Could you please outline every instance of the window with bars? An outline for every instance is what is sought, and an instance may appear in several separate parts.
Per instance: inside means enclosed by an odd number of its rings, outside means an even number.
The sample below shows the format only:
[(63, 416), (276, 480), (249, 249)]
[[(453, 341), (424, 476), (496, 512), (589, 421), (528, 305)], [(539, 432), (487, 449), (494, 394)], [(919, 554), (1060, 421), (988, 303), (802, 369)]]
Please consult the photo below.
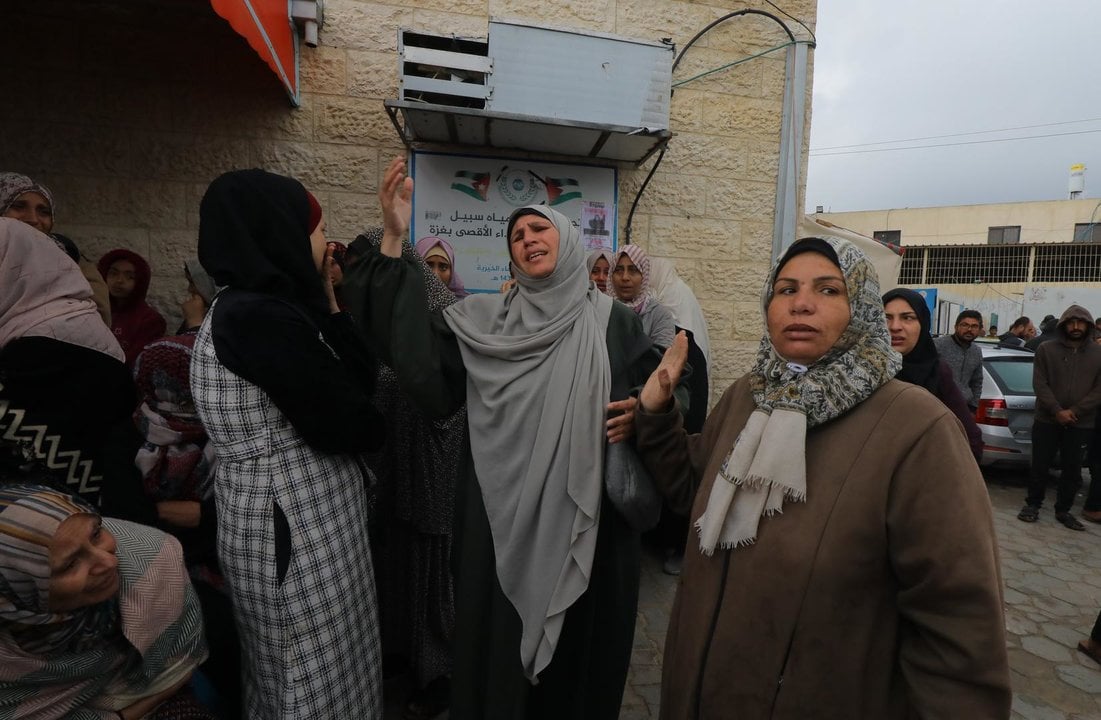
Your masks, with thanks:
[(1101, 281), (1101, 244), (1079, 244), (1040, 245), (1036, 247), (1035, 261), (1032, 282), (1092, 282)]
[(923, 283), (922, 276), (923, 263), (925, 255), (925, 248), (921, 248), (909, 247), (903, 256), (899, 273), (898, 283), (903, 285), (912, 284), (919, 284)]
[(928, 255), (927, 273), (924, 282), (930, 284), (1015, 282), (1024, 282), (1028, 280), (1029, 246), (962, 246), (926, 248)]
[(1020, 241), (1020, 226), (995, 226), (988, 229), (988, 244), (994, 245), (1011, 244), (1018, 244)]
[(1074, 225), (1073, 242), (1078, 243), (1101, 243), (1101, 223), (1079, 223)]

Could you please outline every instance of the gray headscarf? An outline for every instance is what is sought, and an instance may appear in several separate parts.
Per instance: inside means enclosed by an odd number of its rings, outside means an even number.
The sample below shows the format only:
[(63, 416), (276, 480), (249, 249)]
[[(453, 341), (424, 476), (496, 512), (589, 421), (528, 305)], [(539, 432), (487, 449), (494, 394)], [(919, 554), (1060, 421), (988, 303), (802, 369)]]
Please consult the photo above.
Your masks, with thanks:
[(218, 289), (211, 277), (202, 266), (198, 257), (193, 256), (185, 260), (185, 269), (199, 294), (209, 308)]
[(553, 222), (561, 237), (554, 272), (538, 280), (513, 267), (517, 285), (505, 295), (476, 294), (445, 309), (444, 317), (457, 337), (467, 373), (467, 400), (472, 454), (492, 533), (498, 578), (504, 593), (520, 615), (523, 625), (520, 654), (525, 674), (532, 681), (551, 662), (567, 610), (587, 589), (596, 545), (603, 477), (605, 407), (610, 395), (610, 369), (605, 335), (612, 302), (591, 284), (578, 232), (564, 215), (548, 207), (530, 206), (516, 210), (512, 217), (531, 210)]

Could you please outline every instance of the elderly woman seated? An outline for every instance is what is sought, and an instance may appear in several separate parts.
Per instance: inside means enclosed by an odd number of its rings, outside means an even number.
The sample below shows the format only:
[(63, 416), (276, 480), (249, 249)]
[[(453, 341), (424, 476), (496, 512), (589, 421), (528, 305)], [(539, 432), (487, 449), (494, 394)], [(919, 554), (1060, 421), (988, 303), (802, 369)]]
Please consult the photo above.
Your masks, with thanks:
[(0, 484), (0, 716), (7, 718), (75, 719), (209, 717), (186, 688), (195, 668), (206, 656), (199, 605), (188, 580), (178, 542), (155, 529), (99, 516), (92, 507), (72, 496), (39, 485)]

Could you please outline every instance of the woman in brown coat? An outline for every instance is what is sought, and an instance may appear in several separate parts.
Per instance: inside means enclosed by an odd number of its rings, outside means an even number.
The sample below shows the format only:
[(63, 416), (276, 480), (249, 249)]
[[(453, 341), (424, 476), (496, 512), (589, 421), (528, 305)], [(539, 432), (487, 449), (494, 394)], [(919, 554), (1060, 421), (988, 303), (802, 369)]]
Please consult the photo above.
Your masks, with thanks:
[(999, 565), (988, 495), (967, 444), (948, 408), (924, 391), (893, 379), (902, 362), (891, 348), (874, 270), (859, 250), (843, 240), (806, 238), (793, 245), (770, 276), (762, 296), (767, 325), (754, 369), (726, 391), (699, 435), (686, 436), (669, 391), (683, 366), (684, 338), (679, 338), (644, 388), (635, 422), (639, 450), (672, 503), (695, 522), (666, 639), (661, 718), (799, 719), (1008, 718), (1011, 704)]

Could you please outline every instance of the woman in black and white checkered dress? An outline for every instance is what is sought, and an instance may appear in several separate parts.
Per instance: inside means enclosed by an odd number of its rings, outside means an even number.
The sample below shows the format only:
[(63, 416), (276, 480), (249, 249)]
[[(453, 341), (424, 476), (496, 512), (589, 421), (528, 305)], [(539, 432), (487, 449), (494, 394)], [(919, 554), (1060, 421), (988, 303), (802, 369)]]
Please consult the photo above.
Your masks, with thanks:
[(371, 404), (373, 364), (348, 315), (340, 312), (322, 271), (331, 260), (326, 251), (320, 205), (297, 181), (258, 170), (228, 172), (213, 182), (201, 202), (199, 259), (222, 290), (215, 300), (195, 342), (191, 371), (192, 393), (218, 458), (215, 483), (218, 518), (218, 554), (230, 588), (242, 641), (245, 694), (244, 715), (252, 719), (295, 718), (381, 718), (381, 689), (376, 601), (366, 519), (368, 473), (357, 454), (378, 448), (383, 436), (382, 420)]

